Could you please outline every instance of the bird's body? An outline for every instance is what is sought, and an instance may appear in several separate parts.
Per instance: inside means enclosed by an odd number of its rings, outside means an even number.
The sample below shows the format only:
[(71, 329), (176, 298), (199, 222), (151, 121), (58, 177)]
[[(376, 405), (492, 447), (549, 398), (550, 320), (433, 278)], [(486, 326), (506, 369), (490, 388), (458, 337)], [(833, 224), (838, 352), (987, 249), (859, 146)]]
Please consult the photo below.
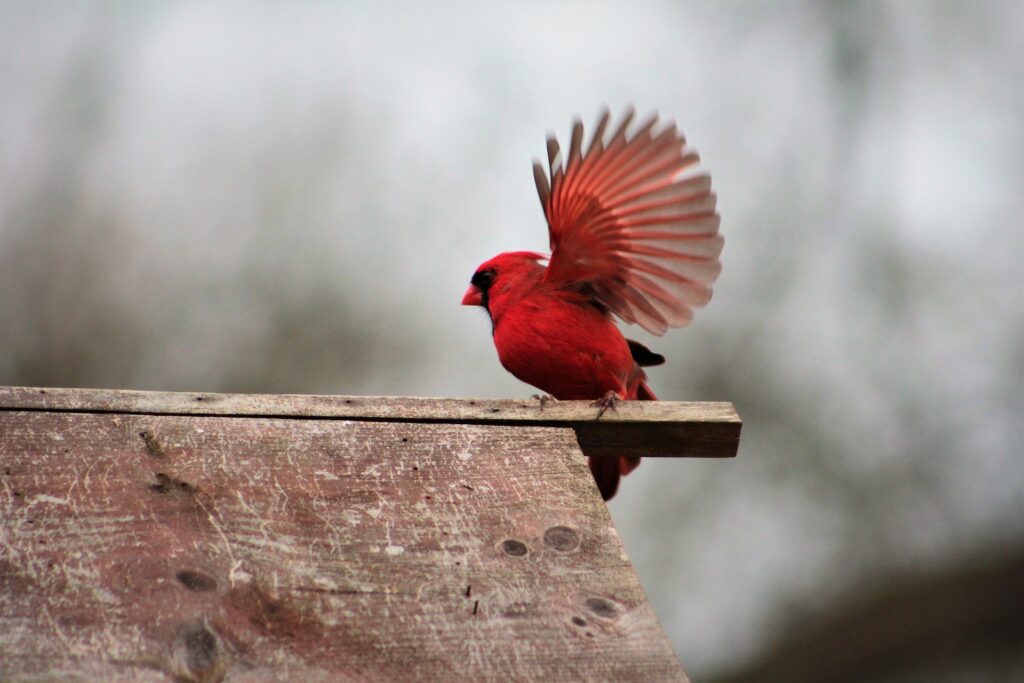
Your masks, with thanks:
[(608, 312), (599, 308), (593, 301), (572, 291), (553, 288), (543, 280), (544, 269), (532, 254), (501, 254), (492, 262), (496, 268), (519, 275), (507, 290), (496, 291), (492, 288), (488, 306), (492, 317), (494, 342), (502, 365), (519, 379), (538, 388), (557, 399), (564, 400), (601, 398), (610, 391), (622, 398), (635, 398), (638, 385), (644, 378), (643, 372), (633, 359), (627, 343)]
[[(606, 146), (602, 138), (609, 117), (604, 113), (586, 154), (581, 151), (582, 125), (575, 124), (568, 168), (562, 169), (557, 143), (549, 138), (550, 185), (541, 168), (534, 171), (550, 230), (553, 253), (547, 266), (541, 265), (546, 256), (532, 252), (506, 252), (479, 266), (461, 303), (485, 307), (492, 321), (494, 343), (503, 366), (516, 377), (559, 400), (590, 399), (657, 400), (647, 384), (643, 366), (658, 365), (665, 359), (623, 336), (613, 318), (613, 314), (659, 335), (671, 326), (684, 326), (692, 317), (692, 307), (703, 305), (710, 297), (710, 285), (720, 270), (717, 258), (722, 246), (708, 176), (680, 180), (679, 171), (695, 162), (696, 154), (686, 153), (673, 125), (653, 136), (654, 119), (631, 138), (626, 136), (630, 113)], [(590, 466), (603, 497), (608, 500), (617, 490), (619, 478), (638, 466), (639, 458), (591, 458)]]

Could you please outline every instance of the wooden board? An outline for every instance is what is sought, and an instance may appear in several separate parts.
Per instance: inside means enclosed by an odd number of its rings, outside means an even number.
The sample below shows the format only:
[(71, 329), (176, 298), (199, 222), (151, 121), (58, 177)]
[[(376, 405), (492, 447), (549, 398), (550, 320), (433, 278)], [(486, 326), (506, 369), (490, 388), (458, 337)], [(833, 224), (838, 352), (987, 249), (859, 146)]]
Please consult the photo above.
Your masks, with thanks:
[(663, 402), (623, 401), (597, 419), (599, 410), (586, 401), (547, 402), (543, 407), (535, 400), (455, 399), (395, 397), (223, 394), (131, 391), (122, 390), (0, 387), (0, 410), (26, 410), (108, 412), (139, 414), (246, 416), (497, 425), (571, 427), (576, 433), (581, 447), (588, 456), (635, 455), (645, 457), (734, 457), (737, 453), (742, 422), (730, 402)]
[[(648, 603), (568, 426), (396, 420), (308, 419), (264, 396), (257, 412), (287, 412), (287, 417), (202, 415), (160, 395), (133, 394), (132, 400), (90, 406), (88, 392), (63, 391), (58, 406), (12, 406), (19, 390), (7, 390), (0, 424), (0, 680), (294, 681), (635, 681), (686, 680)], [(243, 414), (236, 397), (230, 414)]]

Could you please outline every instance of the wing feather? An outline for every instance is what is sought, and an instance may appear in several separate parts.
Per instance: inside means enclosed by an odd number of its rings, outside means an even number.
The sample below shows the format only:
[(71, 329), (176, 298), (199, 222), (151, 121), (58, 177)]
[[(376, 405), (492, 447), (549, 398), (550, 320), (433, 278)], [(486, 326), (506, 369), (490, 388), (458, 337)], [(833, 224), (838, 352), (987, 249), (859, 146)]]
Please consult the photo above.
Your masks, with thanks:
[(610, 135), (605, 135), (612, 121), (607, 108), (599, 113), (592, 136), (584, 147), (585, 130), (579, 119), (574, 120), (565, 163), (557, 139), (550, 134), (547, 141), (548, 171), (538, 162), (534, 163), (535, 183), (548, 222), (552, 254), (545, 277), (554, 286), (584, 293), (625, 321), (659, 335), (671, 327), (683, 327), (692, 320), (695, 308), (705, 305), (711, 298), (712, 286), (721, 271), (720, 256), (724, 245), (709, 174), (693, 172), (701, 160), (672, 122), (660, 125), (656, 113), (644, 118), (631, 133), (636, 111), (629, 107)]

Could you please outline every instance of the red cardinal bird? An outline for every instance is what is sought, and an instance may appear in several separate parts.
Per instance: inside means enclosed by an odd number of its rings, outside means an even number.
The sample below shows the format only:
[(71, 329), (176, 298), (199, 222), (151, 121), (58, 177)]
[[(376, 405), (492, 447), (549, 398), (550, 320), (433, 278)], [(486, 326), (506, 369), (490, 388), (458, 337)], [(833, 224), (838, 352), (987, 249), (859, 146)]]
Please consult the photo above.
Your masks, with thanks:
[[(532, 252), (504, 252), (479, 266), (461, 304), (483, 306), (491, 318), (495, 345), (502, 365), (517, 378), (560, 400), (594, 399), (605, 408), (617, 399), (656, 400), (642, 367), (663, 364), (664, 358), (622, 335), (612, 316), (661, 336), (668, 328), (688, 325), (696, 308), (708, 302), (721, 267), (719, 259), (723, 244), (709, 175), (690, 172), (700, 160), (672, 123), (659, 126), (657, 115), (648, 117), (630, 134), (634, 113), (630, 108), (610, 137), (605, 138), (610, 114), (603, 110), (586, 150), (582, 152), (583, 127), (578, 118), (574, 123), (567, 162), (564, 169), (557, 139), (548, 135), (549, 176), (539, 162), (534, 162), (535, 181), (549, 228), (551, 257)], [(639, 458), (591, 458), (589, 465), (605, 501), (616, 493), (620, 477), (639, 465)]]

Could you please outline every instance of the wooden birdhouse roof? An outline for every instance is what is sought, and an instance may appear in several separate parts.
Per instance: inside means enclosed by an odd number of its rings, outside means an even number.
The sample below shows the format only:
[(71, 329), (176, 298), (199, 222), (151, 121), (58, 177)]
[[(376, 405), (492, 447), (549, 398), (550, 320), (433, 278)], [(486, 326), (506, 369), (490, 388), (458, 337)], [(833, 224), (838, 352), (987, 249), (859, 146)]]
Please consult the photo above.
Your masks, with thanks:
[(624, 403), (595, 421), (596, 409), (581, 402), (512, 401), (324, 396), (198, 394), (0, 387), (0, 651), (0, 679), (327, 681), (575, 681), (686, 680), (629, 561), (582, 457), (620, 455), (726, 457), (736, 454), (741, 423), (730, 403)]

